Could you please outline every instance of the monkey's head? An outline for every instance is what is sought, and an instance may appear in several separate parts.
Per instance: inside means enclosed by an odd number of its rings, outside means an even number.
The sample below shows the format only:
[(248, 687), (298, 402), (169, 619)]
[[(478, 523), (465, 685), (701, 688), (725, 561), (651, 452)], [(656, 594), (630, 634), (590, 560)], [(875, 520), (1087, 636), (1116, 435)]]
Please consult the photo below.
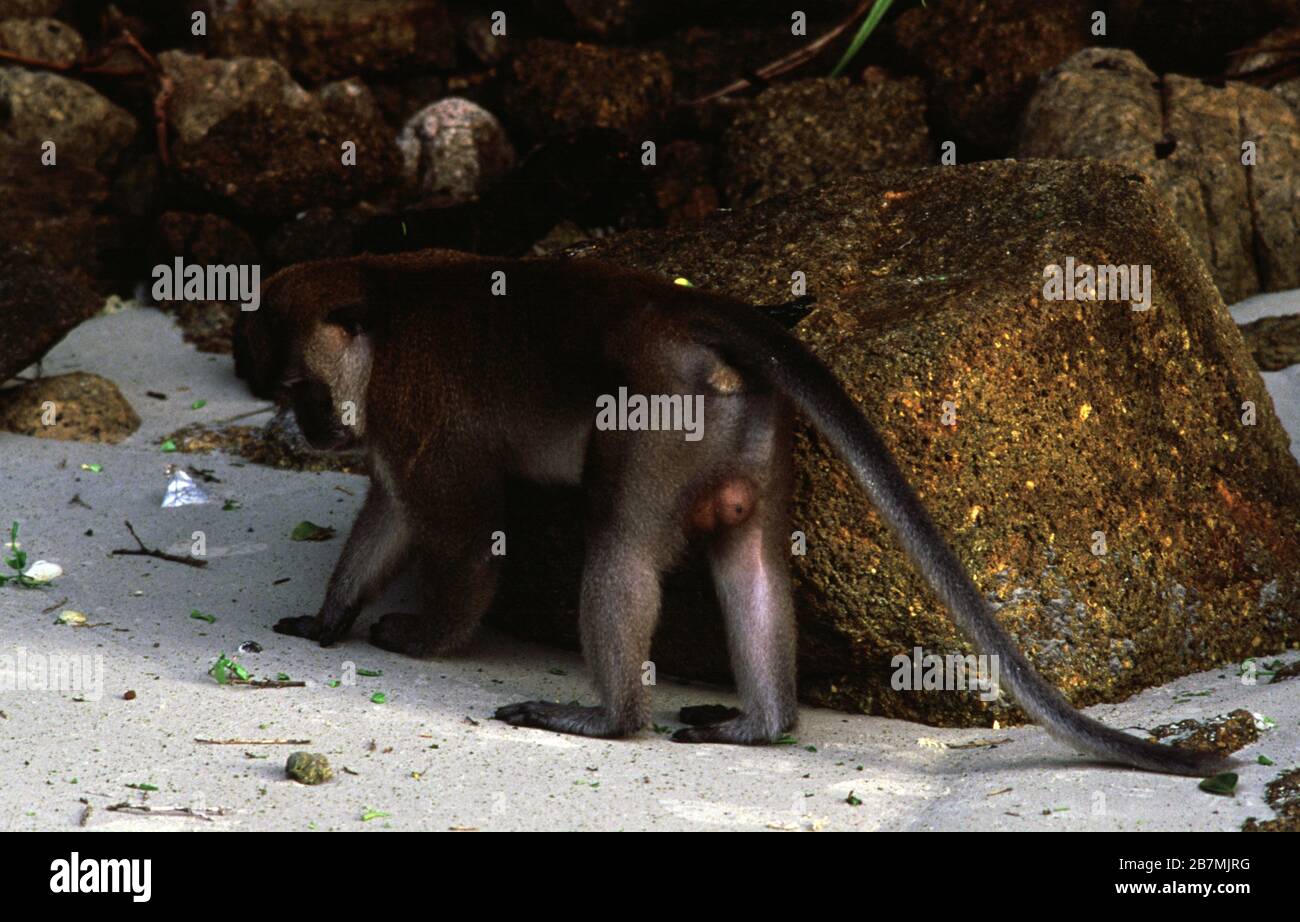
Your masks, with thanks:
[(303, 436), (318, 450), (340, 450), (355, 447), (365, 435), (365, 402), (372, 361), (372, 342), (367, 327), (368, 309), (362, 266), (353, 260), (333, 260), (288, 267), (266, 281), (259, 310), (241, 315), (236, 333), (234, 350), (237, 374), (247, 379), (254, 394), (291, 404)]

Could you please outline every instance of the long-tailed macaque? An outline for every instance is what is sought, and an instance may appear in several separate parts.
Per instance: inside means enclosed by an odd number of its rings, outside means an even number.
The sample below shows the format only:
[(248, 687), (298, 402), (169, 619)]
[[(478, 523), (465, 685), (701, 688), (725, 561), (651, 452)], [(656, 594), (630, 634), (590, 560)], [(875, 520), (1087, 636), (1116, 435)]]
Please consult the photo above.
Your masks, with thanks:
[(1157, 771), (1204, 776), (1229, 764), (1217, 756), (1148, 742), (1086, 718), (1036, 673), (997, 621), (868, 421), (827, 368), (780, 325), (745, 303), (588, 260), (502, 260), (430, 251), (329, 260), (290, 267), (268, 281), (260, 310), (246, 318), (236, 348), (240, 370), (260, 393), (286, 388), (305, 436), (318, 448), (364, 447), (373, 483), (333, 574), (319, 614), (281, 619), (274, 629), (329, 645), (345, 636), (361, 610), (412, 557), (427, 588), (429, 610), (387, 613), (372, 626), (371, 640), (384, 649), (432, 657), (465, 645), (493, 597), (500, 558), (491, 554), (492, 535), (503, 523), (503, 484), (511, 477), (584, 487), (586, 559), (580, 598), (580, 639), (601, 698), (595, 707), (532, 701), (502, 706), (496, 717), (511, 724), (598, 737), (626, 737), (648, 723), (647, 692), (641, 681), (660, 607), (660, 579), (692, 542), (708, 554), (743, 709), (676, 732), (680, 742), (765, 743), (791, 730), (796, 722), (795, 626), (789, 576), (792, 412), (800, 411), (841, 457), (966, 636), (981, 652), (998, 657), (1001, 676), (1017, 703), (1053, 736), (1094, 756)]

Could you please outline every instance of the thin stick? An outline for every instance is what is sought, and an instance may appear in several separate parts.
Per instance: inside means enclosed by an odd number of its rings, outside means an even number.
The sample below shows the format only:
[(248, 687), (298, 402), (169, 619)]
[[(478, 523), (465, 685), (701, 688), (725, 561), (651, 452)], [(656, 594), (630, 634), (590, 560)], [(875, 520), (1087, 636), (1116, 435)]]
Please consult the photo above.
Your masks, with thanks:
[(58, 609), (69, 601), (69, 597), (64, 597), (62, 600), (51, 605), (42, 610), (42, 614), (48, 614)]
[[(754, 72), (755, 76), (765, 81), (794, 69), (817, 56), (829, 44), (865, 14), (875, 0), (861, 0), (846, 19), (818, 38), (797, 51), (766, 65)], [(700, 105), (749, 88), (754, 82), (746, 78), (741, 78), (716, 91), (697, 98), (689, 104)]]
[(215, 421), (214, 425), (221, 425), (249, 417), (276, 410), (277, 406), (273, 404), (266, 407), (253, 410)]
[(194, 742), (201, 744), (220, 745), (311, 745), (311, 739), (242, 739), (238, 738), (224, 739), (195, 738)]
[(147, 556), (178, 563), (203, 569), (207, 564), (207, 560), (197, 560), (191, 557), (171, 554), (160, 550), (146, 547), (137, 534), (129, 521), (125, 521), (125, 526), (139, 546), (139, 550), (131, 549), (116, 549), (110, 552), (110, 556)]
[(200, 811), (189, 808), (160, 809), (156, 810), (146, 806), (139, 806), (123, 802), (104, 808), (109, 811), (148, 816), (187, 817), (212, 822), (212, 816), (226, 816), (226, 811), (222, 808)]

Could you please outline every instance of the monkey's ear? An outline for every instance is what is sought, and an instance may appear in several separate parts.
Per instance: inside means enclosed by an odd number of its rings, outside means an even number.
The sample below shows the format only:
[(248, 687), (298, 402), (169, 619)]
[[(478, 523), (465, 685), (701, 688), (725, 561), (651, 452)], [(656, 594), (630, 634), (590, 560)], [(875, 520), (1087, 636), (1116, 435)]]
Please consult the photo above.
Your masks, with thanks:
[(341, 327), (351, 336), (357, 336), (369, 332), (373, 325), (373, 311), (365, 305), (354, 305), (332, 310), (325, 318), (326, 323)]

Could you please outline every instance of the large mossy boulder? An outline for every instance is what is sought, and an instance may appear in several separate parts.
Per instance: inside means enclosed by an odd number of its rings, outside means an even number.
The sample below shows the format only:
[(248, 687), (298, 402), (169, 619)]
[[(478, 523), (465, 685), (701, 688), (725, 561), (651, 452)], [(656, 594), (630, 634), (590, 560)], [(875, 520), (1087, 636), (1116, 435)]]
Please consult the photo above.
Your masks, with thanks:
[[(1253, 361), (1209, 277), (1151, 180), (1138, 170), (1097, 162), (1006, 161), (937, 169), (881, 172), (783, 197), (696, 224), (618, 235), (582, 252), (761, 303), (786, 301), (794, 273), (804, 273), (816, 306), (795, 332), (829, 364), (879, 430), (1002, 621), (1039, 669), (1078, 705), (1117, 700), (1187, 673), (1279, 650), (1300, 639), (1300, 472)], [(939, 655), (970, 651), (842, 465), (806, 427), (798, 436), (794, 527), (807, 533), (806, 555), (795, 557), (801, 695), (810, 702), (937, 723), (982, 725), (1020, 717), (1004, 699), (986, 704), (975, 692), (894, 691), (892, 657), (920, 648)], [(516, 514), (498, 620), (531, 636), (572, 641), (581, 541), (573, 498), (523, 502)], [(671, 580), (653, 657), (660, 673), (715, 679), (728, 677), (722, 628), (698, 561)], [(1127, 302), (1045, 300), (1044, 269), (1071, 256), (1079, 263), (1150, 265), (1154, 292), (1149, 310), (1135, 311)], [(944, 425), (947, 401), (956, 405), (955, 425)]]

